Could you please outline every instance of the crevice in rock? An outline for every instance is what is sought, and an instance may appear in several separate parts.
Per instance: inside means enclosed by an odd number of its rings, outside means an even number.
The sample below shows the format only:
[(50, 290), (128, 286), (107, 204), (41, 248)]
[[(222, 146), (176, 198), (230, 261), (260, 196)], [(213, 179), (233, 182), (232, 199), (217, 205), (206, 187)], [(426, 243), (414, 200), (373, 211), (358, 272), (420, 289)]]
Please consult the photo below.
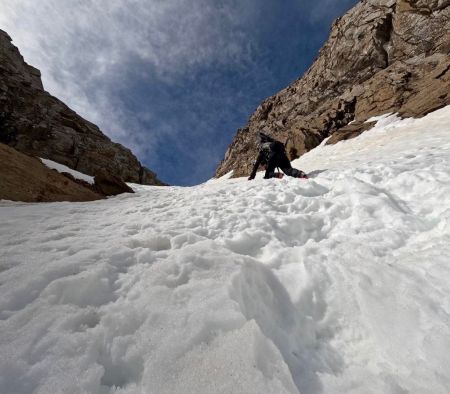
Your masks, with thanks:
[(389, 54), (387, 48), (390, 44), (391, 38), (393, 31), (393, 17), (392, 13), (386, 14), (386, 18), (381, 21), (381, 23), (376, 26), (375, 39), (374, 41), (376, 48), (382, 56), (384, 60), (384, 68), (387, 68), (389, 65)]
[(443, 10), (445, 8), (450, 6), (450, 0), (446, 0), (448, 1), (443, 1), (443, 3), (442, 4), (437, 6), (435, 10), (432, 12), (435, 12)]
[(450, 63), (444, 70), (435, 77), (435, 79), (439, 79), (443, 77), (450, 69)]

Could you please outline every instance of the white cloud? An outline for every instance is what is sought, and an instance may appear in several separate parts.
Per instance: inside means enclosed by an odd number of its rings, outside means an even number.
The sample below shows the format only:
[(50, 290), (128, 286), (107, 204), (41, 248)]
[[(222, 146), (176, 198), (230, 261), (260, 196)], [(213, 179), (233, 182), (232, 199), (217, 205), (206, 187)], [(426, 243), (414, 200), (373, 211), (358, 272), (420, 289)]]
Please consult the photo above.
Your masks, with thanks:
[(0, 0), (0, 27), (9, 33), (27, 61), (42, 71), (44, 85), (47, 90), (65, 102), (79, 113), (100, 126), (107, 134), (139, 151), (140, 145), (137, 140), (133, 142), (129, 135), (137, 125), (129, 124), (132, 114), (124, 113), (123, 107), (111, 97), (111, 88), (125, 85), (133, 64), (141, 64), (138, 70), (168, 83), (200, 66), (204, 67), (213, 64), (231, 64), (238, 66), (251, 60), (251, 52), (246, 38), (238, 26), (249, 11), (247, 6), (236, 0), (221, 2), (200, 0)]

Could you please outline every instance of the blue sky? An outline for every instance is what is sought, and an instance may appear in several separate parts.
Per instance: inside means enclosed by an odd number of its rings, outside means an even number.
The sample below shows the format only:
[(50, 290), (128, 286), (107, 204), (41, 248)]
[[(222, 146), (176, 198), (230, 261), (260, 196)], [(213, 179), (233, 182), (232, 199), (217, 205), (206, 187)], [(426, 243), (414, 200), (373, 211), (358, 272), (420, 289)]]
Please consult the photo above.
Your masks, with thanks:
[(331, 22), (354, 5), (358, 0), (124, 0), (15, 0), (0, 0), (0, 27), (9, 33), (27, 61), (41, 70), (45, 88), (102, 129), (112, 139), (130, 148), (146, 166), (157, 172), (160, 179), (173, 185), (194, 185), (211, 178), (238, 128), (244, 126), (251, 114), (263, 99), (277, 92), (302, 75), (310, 65), (328, 36)]

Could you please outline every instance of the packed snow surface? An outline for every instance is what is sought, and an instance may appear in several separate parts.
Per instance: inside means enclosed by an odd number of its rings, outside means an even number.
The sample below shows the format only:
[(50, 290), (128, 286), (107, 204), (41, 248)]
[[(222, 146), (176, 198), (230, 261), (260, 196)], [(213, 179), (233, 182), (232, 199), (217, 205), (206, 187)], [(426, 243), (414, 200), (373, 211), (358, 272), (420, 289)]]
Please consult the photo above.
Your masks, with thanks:
[(52, 160), (40, 158), (40, 159), (48, 168), (53, 169), (61, 173), (65, 172), (71, 174), (74, 178), (85, 181), (91, 184), (95, 184), (94, 177), (93, 177), (72, 169), (62, 164), (52, 161)]
[(220, 180), (189, 188), (134, 186), (137, 192), (97, 202), (33, 204), (0, 202), (0, 393), (299, 393), (448, 394), (450, 385), (450, 106), (418, 120), (399, 120), (394, 114), (380, 119), (378, 126), (357, 138), (331, 146), (320, 146), (293, 164), (310, 173), (309, 181), (290, 178), (248, 181), (244, 179)]

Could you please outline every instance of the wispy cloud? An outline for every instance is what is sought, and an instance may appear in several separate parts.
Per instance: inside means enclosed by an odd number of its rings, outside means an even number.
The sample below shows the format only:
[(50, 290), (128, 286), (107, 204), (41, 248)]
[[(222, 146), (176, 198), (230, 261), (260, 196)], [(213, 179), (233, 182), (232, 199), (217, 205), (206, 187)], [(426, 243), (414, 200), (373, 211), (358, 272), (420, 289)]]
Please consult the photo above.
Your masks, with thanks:
[[(40, 0), (0, 0), (0, 26), (10, 34), (28, 62), (41, 69), (45, 88), (66, 102), (81, 114), (101, 126), (112, 137), (140, 147), (129, 135), (134, 135), (133, 115), (125, 111), (119, 100), (114, 99), (113, 92), (125, 88), (130, 79), (152, 77), (170, 84), (177, 80), (177, 76), (188, 74), (198, 67), (207, 67), (212, 64), (233, 64), (238, 67), (251, 59), (251, 49), (239, 26), (246, 11), (237, 1), (213, 2), (206, 0)], [(142, 75), (131, 75), (135, 72)]]

